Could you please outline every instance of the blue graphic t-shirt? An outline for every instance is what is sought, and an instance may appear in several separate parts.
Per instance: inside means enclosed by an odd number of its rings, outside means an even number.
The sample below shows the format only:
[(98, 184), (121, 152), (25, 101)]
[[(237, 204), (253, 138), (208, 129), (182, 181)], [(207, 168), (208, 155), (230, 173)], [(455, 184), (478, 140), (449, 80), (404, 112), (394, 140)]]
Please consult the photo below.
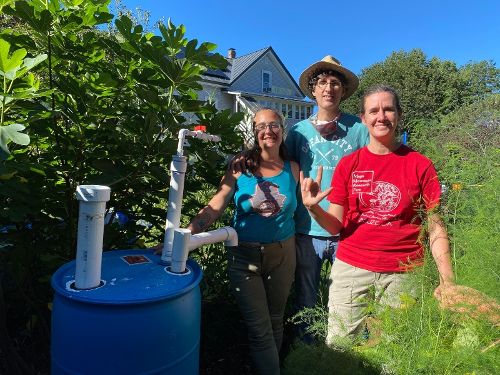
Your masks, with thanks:
[[(356, 116), (342, 113), (338, 121), (334, 132), (328, 136), (322, 136), (311, 121), (311, 117), (292, 126), (288, 132), (285, 142), (292, 159), (300, 164), (300, 169), (306, 177), (316, 178), (318, 167), (323, 166), (321, 189), (324, 190), (331, 186), (333, 173), (338, 162), (343, 156), (347, 155), (368, 144), (369, 136), (367, 129)], [(296, 229), (297, 233), (328, 237), (332, 236), (312, 218), (298, 196), (299, 203), (295, 215)], [(329, 203), (325, 198), (319, 205), (327, 211)]]
[(272, 177), (262, 177), (249, 174), (241, 174), (236, 181), (236, 188), (234, 196), (235, 207), (236, 207), (232, 225), (237, 232), (239, 241), (269, 243), (285, 240), (295, 234), (294, 212), (297, 206), (297, 184), (291, 170), (290, 162), (286, 161), (281, 172)]

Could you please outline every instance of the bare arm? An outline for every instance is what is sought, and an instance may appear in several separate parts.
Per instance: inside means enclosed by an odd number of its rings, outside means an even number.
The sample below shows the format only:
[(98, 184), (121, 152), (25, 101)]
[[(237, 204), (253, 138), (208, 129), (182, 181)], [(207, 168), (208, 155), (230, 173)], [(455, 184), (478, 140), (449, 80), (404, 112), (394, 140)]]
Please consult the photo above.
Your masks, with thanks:
[(330, 203), (329, 207), (327, 211), (324, 210), (317, 204), (308, 208), (311, 215), (320, 225), (332, 235), (337, 235), (343, 227), (342, 221), (344, 208), (341, 205)]
[(439, 215), (435, 213), (431, 213), (428, 217), (430, 248), (440, 276), (440, 284), (433, 294), (439, 299), (442, 288), (450, 285), (454, 285), (454, 275), (451, 262), (449, 240), (445, 226)]
[(326, 230), (333, 235), (335, 235), (339, 233), (343, 226), (342, 222), (344, 209), (343, 206), (336, 204), (330, 204), (327, 212), (319, 206), (319, 202), (325, 198), (330, 193), (332, 189), (331, 187), (324, 191), (321, 191), (322, 167), (319, 167), (316, 179), (315, 181), (310, 178), (304, 178), (302, 170), (300, 173), (301, 189), (302, 200), (304, 205), (308, 210), (313, 218)]
[(192, 234), (194, 234), (202, 232), (209, 228), (221, 215), (229, 203), (233, 195), (236, 181), (236, 175), (232, 173), (232, 171), (228, 170), (223, 177), (215, 194), (209, 202), (191, 221), (187, 229), (191, 230)]

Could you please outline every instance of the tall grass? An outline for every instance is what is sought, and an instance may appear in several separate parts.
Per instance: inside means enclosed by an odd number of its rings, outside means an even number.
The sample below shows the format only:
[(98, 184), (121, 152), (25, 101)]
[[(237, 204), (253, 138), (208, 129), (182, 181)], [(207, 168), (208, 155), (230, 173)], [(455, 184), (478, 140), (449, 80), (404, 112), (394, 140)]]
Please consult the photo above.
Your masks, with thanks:
[[(487, 314), (466, 307), (461, 313), (441, 309), (431, 293), (438, 284), (438, 273), (428, 250), (425, 266), (412, 276), (412, 282), (419, 286), (419, 298), (402, 309), (384, 309), (370, 320), (371, 339), (363, 344), (346, 348), (334, 348), (297, 346), (285, 361), (285, 374), (368, 374), (375, 373), (400, 374), (500, 374), (500, 360), (498, 340), (500, 335), (498, 320)], [(500, 222), (499, 196), (500, 188), (500, 95), (494, 95), (487, 99), (432, 123), (419, 122), (414, 124), (411, 140), (411, 146), (430, 157), (434, 161), (444, 188), (442, 209), (451, 240), (452, 259), (457, 283), (473, 288), (481, 292), (485, 299), (490, 298), (498, 302), (500, 298), (500, 248), (499, 244)], [(326, 311), (319, 305), (315, 310), (308, 312), (315, 322), (315, 331), (324, 335)], [(334, 361), (340, 356), (351, 359), (347, 361)], [(493, 312), (499, 316), (500, 311)]]

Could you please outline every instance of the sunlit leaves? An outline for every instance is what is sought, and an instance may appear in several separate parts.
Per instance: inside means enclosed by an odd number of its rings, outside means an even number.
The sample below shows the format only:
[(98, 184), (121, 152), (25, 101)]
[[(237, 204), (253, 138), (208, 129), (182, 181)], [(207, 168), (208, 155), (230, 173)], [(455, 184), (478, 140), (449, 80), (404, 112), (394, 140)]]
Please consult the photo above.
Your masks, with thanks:
[(21, 100), (28, 100), (34, 98), (39, 85), (38, 81), (30, 71), (47, 58), (47, 55), (39, 55), (33, 58), (27, 57), (27, 50), (23, 48), (16, 49), (12, 52), (10, 43), (5, 40), (0, 38), (0, 76), (4, 78), (0, 90), (0, 159), (6, 159), (10, 153), (8, 143), (13, 142), (19, 145), (25, 146), (29, 144), (30, 139), (28, 135), (23, 133), (25, 126), (19, 123), (26, 120), (26, 116), (23, 116), (22, 111), (11, 114), (11, 109)]
[(28, 135), (20, 132), (26, 128), (20, 124), (12, 124), (4, 126), (0, 126), (0, 147), (2, 151), (8, 154), (10, 153), (7, 144), (11, 141), (20, 145), (28, 145), (30, 140)]

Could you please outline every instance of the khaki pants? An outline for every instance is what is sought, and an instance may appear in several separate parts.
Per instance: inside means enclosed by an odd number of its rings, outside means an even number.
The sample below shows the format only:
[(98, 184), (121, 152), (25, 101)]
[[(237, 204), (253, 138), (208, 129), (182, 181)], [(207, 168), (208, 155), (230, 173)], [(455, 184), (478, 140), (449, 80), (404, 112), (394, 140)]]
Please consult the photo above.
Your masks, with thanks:
[(364, 328), (364, 322), (367, 315), (367, 307), (372, 302), (377, 302), (384, 306), (401, 307), (401, 293), (415, 294), (408, 282), (408, 273), (374, 272), (352, 266), (336, 258), (331, 270), (328, 308), (329, 306), (328, 332), (326, 341), (329, 346), (334, 342), (336, 337), (345, 337), (354, 339)]

